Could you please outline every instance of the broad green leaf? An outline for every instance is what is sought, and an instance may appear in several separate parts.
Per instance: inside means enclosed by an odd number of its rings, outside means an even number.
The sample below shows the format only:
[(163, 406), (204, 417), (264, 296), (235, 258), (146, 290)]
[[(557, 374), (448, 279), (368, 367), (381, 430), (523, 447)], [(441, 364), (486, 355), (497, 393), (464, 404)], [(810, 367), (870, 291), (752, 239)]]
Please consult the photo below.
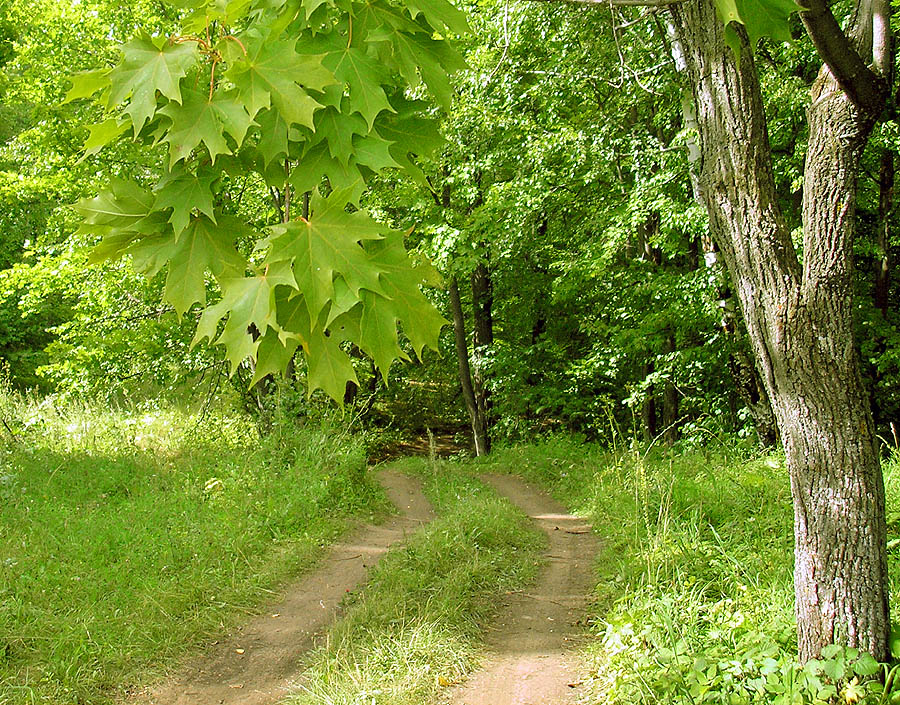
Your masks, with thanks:
[(283, 373), (301, 344), (298, 339), (292, 338), (283, 341), (275, 330), (270, 328), (259, 342), (256, 353), (256, 363), (253, 377), (251, 381), (251, 386), (269, 375), (277, 375)]
[(405, 359), (406, 355), (399, 346), (397, 328), (398, 318), (393, 303), (378, 295), (367, 291), (362, 291), (362, 305), (359, 323), (359, 347), (373, 358), (386, 383), (390, 366), (395, 359)]
[(260, 154), (263, 158), (264, 167), (268, 167), (273, 162), (288, 155), (289, 145), (289, 127), (276, 110), (266, 110), (257, 115), (257, 121), (260, 127), (260, 139), (257, 147)]
[(430, 277), (431, 271), (429, 267), (414, 268), (403, 244), (403, 235), (396, 231), (388, 231), (382, 240), (375, 242), (367, 242), (366, 247), (381, 273), (380, 278), (383, 290), (389, 299), (389, 304), (394, 314), (399, 320), (417, 355), (421, 358), (423, 348), (427, 346), (437, 350), (439, 332), (447, 322), (419, 289)]
[(411, 34), (402, 33), (397, 35), (394, 44), (395, 53), (405, 79), (414, 86), (419, 83), (415, 78), (417, 69), (429, 90), (447, 111), (451, 108), (452, 90), (448, 74), (468, 68), (461, 55), (444, 42), (435, 39), (423, 33)]
[[(213, 163), (218, 155), (231, 153), (224, 136), (226, 118), (216, 97), (210, 100), (206, 94), (193, 90), (185, 90), (182, 104), (171, 102), (158, 112), (171, 119), (172, 124), (163, 140), (170, 145), (170, 167), (189, 156), (202, 142), (205, 146)], [(225, 99), (230, 107), (232, 101)]]
[(247, 45), (248, 54), (244, 57), (239, 49), (231, 49), (230, 54), (232, 63), (226, 74), (234, 84), (249, 114), (254, 117), (261, 110), (273, 105), (287, 124), (300, 124), (313, 128), (313, 113), (322, 106), (309, 95), (305, 89), (320, 90), (336, 82), (333, 74), (322, 65), (322, 57), (314, 55), (300, 55), (295, 50), (296, 40), (265, 41), (261, 38), (249, 35)]
[(78, 99), (91, 97), (99, 91), (109, 87), (111, 84), (110, 77), (111, 69), (105, 68), (76, 73), (70, 77), (72, 84), (63, 101), (63, 105)]
[(170, 256), (164, 299), (171, 303), (180, 317), (195, 303), (205, 303), (206, 297), (205, 273), (208, 269), (219, 280), (241, 277), (247, 265), (234, 246), (235, 229), (227, 227), (231, 221), (223, 218), (219, 226), (207, 217), (193, 218), (190, 224), (179, 236)]
[(361, 114), (366, 121), (370, 132), (378, 114), (384, 110), (393, 111), (381, 84), (388, 79), (388, 73), (383, 65), (356, 47), (350, 46), (328, 53), (323, 60), (324, 64), (333, 71), (336, 78), (349, 86), (349, 101), (351, 109)]
[(362, 137), (354, 137), (353, 148), (353, 153), (358, 163), (366, 166), (376, 172), (389, 167), (400, 167), (399, 163), (391, 156), (390, 149), (391, 143), (379, 137), (375, 133)]
[(465, 14), (446, 0), (404, 0), (413, 17), (423, 15), (428, 22), (434, 29), (439, 30), (443, 27), (456, 34), (466, 34), (470, 31)]
[(196, 174), (188, 171), (182, 167), (178, 167), (160, 180), (158, 187), (154, 208), (158, 210), (173, 209), (169, 221), (173, 226), (175, 234), (181, 233), (188, 225), (192, 212), (196, 210), (208, 216), (211, 221), (216, 222), (213, 202), (212, 183), (218, 178), (218, 174), (209, 169), (202, 169)]
[(197, 42), (171, 43), (164, 37), (153, 38), (143, 35), (122, 46), (123, 60), (110, 73), (111, 90), (109, 100), (111, 106), (123, 103), (130, 94), (130, 99), (124, 110), (131, 118), (136, 136), (145, 124), (154, 114), (157, 108), (157, 91), (168, 99), (177, 103), (181, 102), (180, 81), (198, 59)]
[(112, 229), (103, 232), (121, 231), (136, 232), (136, 226), (149, 215), (153, 208), (154, 198), (152, 194), (132, 182), (114, 178), (110, 183), (110, 187), (93, 198), (80, 200), (74, 207), (84, 220), (80, 232), (96, 232), (91, 226), (107, 226)]
[(339, 274), (356, 295), (362, 287), (377, 292), (382, 292), (377, 270), (361, 245), (362, 241), (382, 239), (383, 227), (363, 212), (349, 213), (345, 212), (346, 194), (340, 191), (331, 193), (328, 199), (322, 199), (316, 192), (311, 199), (311, 217), (309, 221), (298, 221), (269, 227), (271, 235), (268, 241), (270, 248), (267, 264), (287, 259), (292, 261), (297, 285), (305, 300), (311, 321), (317, 321), (322, 311), (334, 294), (334, 277)]
[(352, 145), (353, 135), (364, 135), (368, 133), (365, 121), (354, 115), (348, 114), (329, 107), (319, 112), (316, 118), (316, 131), (325, 141), (331, 154), (346, 167), (353, 152)]
[(321, 389), (339, 404), (343, 404), (343, 397), (347, 380), (359, 384), (349, 356), (341, 349), (339, 336), (327, 334), (323, 331), (315, 330), (310, 335), (308, 341), (308, 392), (312, 393), (317, 388)]
[(250, 331), (255, 328), (259, 335), (265, 335), (271, 323), (275, 323), (275, 311), (274, 288), (264, 275), (221, 280), (222, 298), (220, 302), (207, 308), (201, 316), (192, 346), (204, 339), (212, 340), (216, 335), (219, 321), (227, 315), (227, 321), (220, 335), (215, 339), (216, 343), (226, 348), (226, 357), (230, 361), (232, 374), (243, 360), (255, 357), (259, 342)]
[(128, 120), (120, 120), (116, 118), (110, 118), (98, 124), (88, 125), (89, 135), (83, 146), (85, 152), (79, 160), (79, 162), (89, 156), (97, 153), (105, 146), (117, 138), (127, 129), (130, 124)]
[(743, 24), (747, 32), (751, 51), (755, 51), (758, 41), (764, 36), (780, 42), (791, 42), (790, 15), (799, 10), (799, 6), (792, 0), (714, 0), (721, 19), (726, 27), (726, 41), (738, 57), (740, 56), (740, 40), (732, 23)]

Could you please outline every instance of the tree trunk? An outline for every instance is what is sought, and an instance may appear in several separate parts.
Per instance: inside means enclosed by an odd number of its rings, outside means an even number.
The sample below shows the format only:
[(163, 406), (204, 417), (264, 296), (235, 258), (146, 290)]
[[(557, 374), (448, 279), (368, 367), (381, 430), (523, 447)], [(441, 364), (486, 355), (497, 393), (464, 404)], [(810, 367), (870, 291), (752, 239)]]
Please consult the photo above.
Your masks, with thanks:
[(484, 262), (479, 262), (471, 276), (473, 312), (473, 384), (476, 404), (485, 427), (485, 451), (490, 453), (492, 401), (490, 385), (487, 376), (487, 356), (494, 341), (492, 312), (493, 304), (493, 288), (489, 270)]
[(472, 427), (476, 456), (482, 456), (488, 454), (488, 436), (484, 418), (479, 410), (474, 390), (468, 352), (465, 327), (465, 323), (457, 279), (453, 277), (450, 281), (449, 290), (451, 311), (453, 320), (458, 367), (459, 377), (464, 400), (469, 414)]
[(887, 148), (882, 150), (879, 179), (879, 199), (878, 218), (876, 238), (876, 249), (878, 253), (875, 271), (874, 302), (876, 307), (880, 310), (883, 316), (887, 315), (889, 305), (888, 298), (890, 283), (890, 221), (893, 208), (893, 194), (895, 175), (894, 153), (891, 149)]
[[(663, 390), (663, 410), (664, 441), (670, 447), (674, 445), (679, 436), (679, 405), (678, 392), (674, 382), (674, 369), (670, 366), (670, 375), (666, 378)], [(664, 354), (670, 354), (676, 352), (676, 340), (674, 334), (670, 327), (665, 330)]]
[(888, 614), (883, 484), (870, 410), (861, 379), (853, 336), (851, 259), (856, 179), (859, 158), (873, 122), (850, 103), (826, 70), (817, 81), (809, 113), (810, 137), (804, 180), (804, 252), (802, 269), (778, 205), (759, 81), (745, 35), (739, 64), (724, 41), (724, 28), (711, 0), (688, 0), (671, 8), (694, 94), (701, 145), (700, 187), (710, 218), (710, 226), (740, 302), (757, 365), (772, 402), (790, 473), (795, 519), (795, 592), (799, 650), (802, 661), (818, 655), (824, 645), (835, 642), (864, 649), (880, 660), (888, 660)]

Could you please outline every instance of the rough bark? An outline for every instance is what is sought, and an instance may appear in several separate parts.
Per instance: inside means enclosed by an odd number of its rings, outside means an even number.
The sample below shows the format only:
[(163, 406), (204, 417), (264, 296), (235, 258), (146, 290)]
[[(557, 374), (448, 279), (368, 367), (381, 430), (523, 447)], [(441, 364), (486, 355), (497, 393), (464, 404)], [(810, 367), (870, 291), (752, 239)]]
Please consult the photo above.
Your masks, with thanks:
[(888, 620), (883, 486), (870, 409), (861, 379), (853, 336), (852, 303), (852, 241), (858, 161), (874, 117), (859, 110), (825, 69), (817, 80), (809, 113), (810, 139), (804, 179), (804, 254), (802, 268), (777, 202), (758, 74), (745, 40), (740, 64), (725, 44), (723, 27), (710, 0), (689, 0), (671, 9), (693, 91), (700, 138), (699, 186), (710, 217), (712, 231), (740, 302), (756, 361), (772, 404), (784, 447), (794, 501), (795, 591), (800, 659), (815, 657), (824, 645), (835, 642), (861, 648), (881, 660), (887, 660)]
[(450, 281), (449, 288), (451, 313), (453, 321), (459, 378), (464, 399), (470, 418), (476, 455), (481, 456), (488, 454), (487, 431), (484, 418), (480, 412), (476, 401), (469, 358), (464, 317), (457, 280), (454, 276)]

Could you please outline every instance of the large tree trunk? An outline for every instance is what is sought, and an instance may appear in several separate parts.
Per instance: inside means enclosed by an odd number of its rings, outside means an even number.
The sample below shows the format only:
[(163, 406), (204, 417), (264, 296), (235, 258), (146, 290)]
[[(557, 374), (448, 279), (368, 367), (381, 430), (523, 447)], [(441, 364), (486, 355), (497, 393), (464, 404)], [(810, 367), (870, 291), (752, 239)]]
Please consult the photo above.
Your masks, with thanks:
[(710, 218), (712, 231), (741, 304), (757, 365), (771, 400), (785, 451), (795, 510), (795, 593), (800, 657), (805, 662), (831, 641), (856, 647), (887, 661), (888, 619), (883, 485), (870, 410), (860, 375), (853, 337), (851, 260), (856, 178), (859, 157), (871, 127), (871, 120), (854, 107), (827, 72), (817, 81), (810, 112), (810, 140), (804, 180), (804, 252), (802, 268), (778, 206), (758, 76), (745, 39), (740, 64), (724, 42), (724, 28), (710, 0), (688, 0), (671, 8), (694, 94), (701, 145), (700, 187)]

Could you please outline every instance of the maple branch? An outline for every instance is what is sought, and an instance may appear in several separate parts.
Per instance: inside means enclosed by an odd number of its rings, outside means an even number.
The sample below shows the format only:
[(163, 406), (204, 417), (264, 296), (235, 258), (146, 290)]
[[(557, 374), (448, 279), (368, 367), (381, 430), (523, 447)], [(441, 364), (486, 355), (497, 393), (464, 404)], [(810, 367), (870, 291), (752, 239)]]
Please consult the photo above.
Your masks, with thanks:
[(800, 17), (820, 57), (826, 65), (843, 91), (854, 105), (872, 115), (880, 115), (885, 108), (888, 91), (884, 78), (871, 69), (843, 31), (829, 8), (823, 0), (798, 0), (797, 4), (801, 7)]

